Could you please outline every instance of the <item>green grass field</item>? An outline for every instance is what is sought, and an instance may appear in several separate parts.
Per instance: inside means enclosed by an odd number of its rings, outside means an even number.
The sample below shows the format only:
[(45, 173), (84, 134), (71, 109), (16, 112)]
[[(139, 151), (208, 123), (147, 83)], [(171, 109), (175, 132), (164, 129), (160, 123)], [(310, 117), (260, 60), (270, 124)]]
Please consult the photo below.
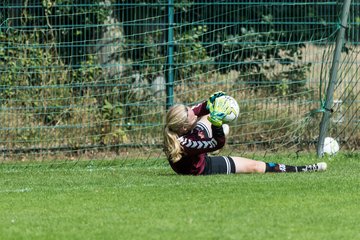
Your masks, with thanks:
[[(198, 177), (175, 175), (164, 160), (128, 161), (95, 161), (52, 163), (38, 163), (0, 164), (0, 239), (154, 239), (328, 239), (360, 239), (360, 232), (358, 224), (360, 217), (360, 206), (359, 181), (360, 163), (359, 154), (346, 155), (340, 154), (331, 158), (325, 158), (329, 166), (328, 172), (292, 174), (263, 174), (202, 176)], [(269, 160), (291, 164), (299, 164), (319, 161), (315, 157), (307, 156), (294, 160), (287, 157), (269, 157)]]

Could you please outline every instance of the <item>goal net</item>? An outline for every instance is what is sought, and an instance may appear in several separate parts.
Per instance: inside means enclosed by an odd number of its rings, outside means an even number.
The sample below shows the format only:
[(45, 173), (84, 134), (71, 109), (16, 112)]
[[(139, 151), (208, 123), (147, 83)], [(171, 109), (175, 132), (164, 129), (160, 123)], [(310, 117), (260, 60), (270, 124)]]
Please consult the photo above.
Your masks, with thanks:
[[(238, 120), (230, 124), (230, 135), (223, 153), (243, 155), (258, 153), (286, 152), (293, 154), (303, 151), (313, 152), (319, 133), (319, 121), (323, 108), (324, 95), (329, 78), (341, 10), (342, 2), (332, 1), (174, 1), (173, 5), (165, 1), (125, 1), (95, 0), (90, 3), (86, 1), (55, 0), (37, 1), (16, 1), (4, 0), (0, 5), (0, 147), (3, 161), (15, 159), (76, 159), (80, 158), (111, 159), (164, 158), (162, 151), (162, 131), (167, 102), (193, 105), (205, 100), (214, 92), (223, 91), (232, 96), (239, 102), (241, 114)], [(354, 149), (359, 143), (359, 55), (359, 3), (353, 2), (351, 8), (339, 72), (329, 134), (340, 141), (347, 149)]]

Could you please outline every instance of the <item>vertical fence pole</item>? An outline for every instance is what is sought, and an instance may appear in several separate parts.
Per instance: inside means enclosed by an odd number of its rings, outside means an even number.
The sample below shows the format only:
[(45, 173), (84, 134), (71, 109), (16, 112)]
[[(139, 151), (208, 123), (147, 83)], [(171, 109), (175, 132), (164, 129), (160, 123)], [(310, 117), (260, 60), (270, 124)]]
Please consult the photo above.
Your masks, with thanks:
[(317, 156), (322, 157), (324, 153), (323, 149), (324, 147), (324, 140), (327, 134), (330, 116), (331, 113), (330, 110), (333, 104), (333, 95), (335, 86), (337, 82), (337, 75), (339, 63), (341, 56), (341, 51), (343, 46), (344, 40), (345, 30), (347, 26), (347, 18), (348, 18), (351, 0), (344, 0), (343, 8), (342, 8), (340, 28), (338, 32), (333, 60), (330, 72), (330, 81), (327, 90), (326, 97), (325, 108), (320, 125), (320, 130), (317, 148)]
[(173, 67), (174, 61), (173, 57), (174, 47), (174, 28), (173, 30), (174, 24), (174, 0), (168, 0), (168, 46), (167, 57), (166, 82), (167, 80), (166, 89), (167, 96), (166, 99), (166, 109), (167, 109), (173, 105), (174, 80), (174, 65)]

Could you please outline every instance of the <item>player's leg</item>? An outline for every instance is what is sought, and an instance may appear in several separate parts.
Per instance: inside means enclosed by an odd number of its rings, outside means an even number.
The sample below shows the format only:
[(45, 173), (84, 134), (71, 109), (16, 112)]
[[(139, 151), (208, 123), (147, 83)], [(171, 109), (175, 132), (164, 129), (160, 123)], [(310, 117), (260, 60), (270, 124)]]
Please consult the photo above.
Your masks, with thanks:
[(321, 171), (325, 171), (327, 167), (327, 164), (323, 162), (315, 164), (300, 166), (294, 166), (282, 164), (275, 163), (269, 162), (271, 163), (266, 163), (262, 161), (259, 161), (245, 158), (241, 157), (231, 157), (231, 159), (233, 159), (235, 166), (235, 172), (238, 173), (254, 173), (277, 172), (302, 172)]
[(298, 166), (293, 166), (282, 164), (272, 163), (268, 163), (261, 161), (254, 160), (241, 157), (215, 156), (206, 156), (206, 163), (203, 175), (221, 174), (242, 173), (252, 173), (283, 172), (303, 172), (322, 171), (326, 170), (327, 166), (325, 162), (310, 165)]
[(242, 157), (230, 157), (233, 159), (235, 166), (235, 172), (238, 173), (265, 173), (266, 169), (266, 163), (261, 161), (258, 161)]

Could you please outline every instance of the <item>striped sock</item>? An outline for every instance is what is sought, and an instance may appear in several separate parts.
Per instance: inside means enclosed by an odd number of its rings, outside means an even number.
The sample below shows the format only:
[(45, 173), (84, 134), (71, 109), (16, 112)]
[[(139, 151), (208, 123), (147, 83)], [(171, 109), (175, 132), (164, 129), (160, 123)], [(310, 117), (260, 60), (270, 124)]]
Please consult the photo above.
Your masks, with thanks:
[(302, 166), (290, 166), (288, 165), (275, 163), (269, 162), (270, 163), (266, 163), (266, 168), (265, 172), (297, 172), (303, 168)]

